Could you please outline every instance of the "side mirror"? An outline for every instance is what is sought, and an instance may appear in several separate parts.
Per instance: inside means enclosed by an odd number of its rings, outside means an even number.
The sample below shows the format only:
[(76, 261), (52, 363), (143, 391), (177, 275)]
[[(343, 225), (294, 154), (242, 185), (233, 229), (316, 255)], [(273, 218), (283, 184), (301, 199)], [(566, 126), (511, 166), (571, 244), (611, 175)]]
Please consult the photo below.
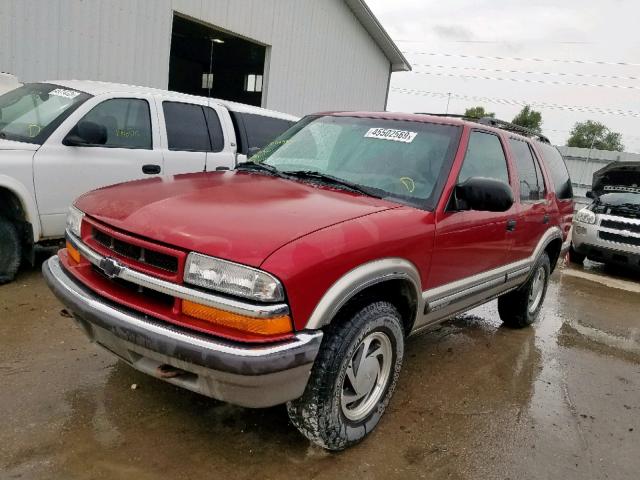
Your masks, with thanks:
[(595, 193), (594, 195), (593, 191), (590, 190), (586, 192), (585, 196), (590, 199), (594, 199), (595, 197)]
[(259, 147), (252, 147), (248, 149), (247, 154), (247, 158), (251, 158), (261, 150)]
[(62, 143), (67, 146), (89, 146), (102, 145), (106, 144), (108, 136), (106, 128), (102, 125), (88, 121), (81, 121), (72, 129)]
[(514, 202), (513, 193), (510, 186), (503, 182), (495, 179), (480, 177), (472, 177), (455, 187), (455, 193), (456, 209), (461, 210), (471, 210), (497, 212), (504, 212), (510, 209)]

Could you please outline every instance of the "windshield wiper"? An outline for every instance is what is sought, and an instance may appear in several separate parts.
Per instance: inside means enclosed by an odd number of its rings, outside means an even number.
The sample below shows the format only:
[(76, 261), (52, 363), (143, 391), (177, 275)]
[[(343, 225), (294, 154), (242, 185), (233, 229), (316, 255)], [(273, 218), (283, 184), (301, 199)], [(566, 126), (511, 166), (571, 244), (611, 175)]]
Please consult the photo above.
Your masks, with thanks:
[(262, 163), (250, 162), (245, 162), (239, 164), (236, 168), (236, 170), (252, 171), (256, 171), (270, 173), (279, 176), (283, 176), (281, 171), (274, 167), (270, 165)]
[(356, 192), (369, 196), (377, 198), (382, 198), (380, 194), (375, 194), (373, 190), (328, 174), (310, 170), (298, 170), (296, 171), (288, 171), (280, 172), (284, 175), (304, 179), (318, 180), (323, 183), (344, 188)]

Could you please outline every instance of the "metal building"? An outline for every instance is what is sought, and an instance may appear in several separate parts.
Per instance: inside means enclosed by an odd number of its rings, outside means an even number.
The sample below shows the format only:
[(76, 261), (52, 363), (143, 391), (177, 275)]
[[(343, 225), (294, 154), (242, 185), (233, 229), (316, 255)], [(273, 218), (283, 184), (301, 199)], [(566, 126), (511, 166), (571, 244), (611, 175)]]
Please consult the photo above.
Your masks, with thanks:
[(52, 79), (91, 79), (155, 87), (233, 100), (299, 115), (322, 110), (385, 109), (391, 72), (410, 70), (410, 65), (363, 0), (1, 0), (0, 8), (0, 70), (15, 74), (24, 82)]
[(640, 161), (640, 154), (599, 150), (594, 149), (560, 146), (558, 149), (562, 155), (569, 171), (573, 186), (575, 202), (578, 208), (592, 202), (586, 198), (586, 192), (591, 189), (593, 173), (611, 163), (615, 161)]

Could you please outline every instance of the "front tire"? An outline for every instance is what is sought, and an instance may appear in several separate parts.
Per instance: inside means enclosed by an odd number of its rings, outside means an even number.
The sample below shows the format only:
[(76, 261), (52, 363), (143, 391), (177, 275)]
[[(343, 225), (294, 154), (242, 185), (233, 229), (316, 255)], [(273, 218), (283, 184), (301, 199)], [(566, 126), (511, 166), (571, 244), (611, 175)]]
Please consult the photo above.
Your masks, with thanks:
[(583, 265), (586, 255), (580, 253), (575, 250), (572, 243), (569, 252), (569, 261), (574, 264)]
[(504, 324), (513, 328), (523, 328), (532, 324), (538, 316), (543, 304), (545, 298), (550, 276), (550, 259), (545, 251), (540, 257), (532, 270), (532, 274), (528, 281), (521, 287), (498, 298), (498, 309), (500, 317)]
[(22, 246), (19, 233), (15, 225), (5, 218), (0, 217), (0, 285), (9, 282), (13, 280), (20, 266), (22, 255)]
[(339, 451), (359, 442), (377, 426), (394, 391), (402, 364), (404, 349), (404, 334), (400, 314), (392, 304), (385, 302), (375, 302), (363, 308), (350, 318), (331, 325), (326, 331), (322, 346), (314, 365), (309, 382), (302, 397), (287, 404), (287, 409), (292, 422), (304, 436), (317, 445), (330, 450)]

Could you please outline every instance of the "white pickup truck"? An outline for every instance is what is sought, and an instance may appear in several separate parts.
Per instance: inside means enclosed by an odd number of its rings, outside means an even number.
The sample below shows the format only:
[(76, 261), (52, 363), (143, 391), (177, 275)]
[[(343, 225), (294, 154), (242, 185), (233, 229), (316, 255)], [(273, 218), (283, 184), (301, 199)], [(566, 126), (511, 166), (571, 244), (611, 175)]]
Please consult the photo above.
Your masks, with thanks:
[(64, 236), (66, 213), (73, 200), (81, 194), (100, 187), (142, 178), (233, 168), (290, 127), (298, 117), (237, 103), (142, 87), (90, 81), (51, 81), (25, 85), (0, 96), (0, 284), (12, 280), (23, 259), (33, 260), (35, 246), (52, 244)]

